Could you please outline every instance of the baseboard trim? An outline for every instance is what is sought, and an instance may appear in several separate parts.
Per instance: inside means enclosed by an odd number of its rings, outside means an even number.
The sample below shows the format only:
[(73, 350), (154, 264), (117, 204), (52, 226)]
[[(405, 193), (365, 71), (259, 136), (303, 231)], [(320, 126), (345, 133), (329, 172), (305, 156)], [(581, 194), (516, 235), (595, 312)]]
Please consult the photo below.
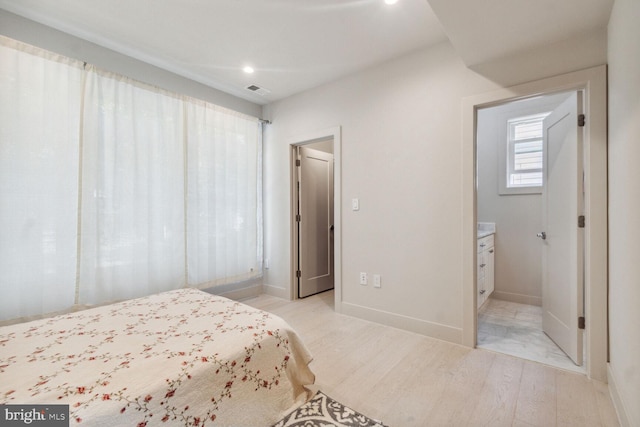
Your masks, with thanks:
[(244, 288), (236, 289), (221, 293), (217, 294), (218, 295), (228, 298), (232, 300), (239, 301), (246, 299), (257, 297), (263, 293), (263, 286), (260, 284), (256, 284)]
[(610, 395), (620, 423), (621, 427), (628, 427), (640, 425), (640, 420), (635, 420), (632, 422), (629, 411), (627, 410), (627, 406), (618, 388), (619, 381), (617, 376), (610, 363), (607, 363), (607, 376)]
[(290, 300), (289, 290), (284, 288), (278, 287), (271, 285), (267, 284), (263, 284), (262, 290), (264, 294), (280, 298), (287, 300)]
[(457, 344), (462, 344), (462, 329), (405, 316), (348, 303), (343, 301), (341, 304), (341, 313), (377, 323), (409, 331), (423, 335)]
[(542, 298), (540, 297), (532, 296), (521, 294), (504, 292), (500, 291), (495, 291), (491, 294), (491, 298), (506, 301), (523, 304), (533, 305), (538, 306), (542, 306)]

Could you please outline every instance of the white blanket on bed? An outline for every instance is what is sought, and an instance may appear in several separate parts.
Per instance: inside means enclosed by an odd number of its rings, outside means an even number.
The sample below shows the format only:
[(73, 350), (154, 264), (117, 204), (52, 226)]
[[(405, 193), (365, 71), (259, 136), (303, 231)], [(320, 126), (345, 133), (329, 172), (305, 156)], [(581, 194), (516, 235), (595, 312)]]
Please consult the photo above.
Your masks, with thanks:
[(304, 386), (313, 383), (314, 377), (308, 366), (312, 357), (295, 332), (281, 318), (236, 302), (192, 289), (183, 289), (52, 318), (0, 328), (0, 404), (70, 404), (71, 425), (116, 426), (182, 425), (187, 426), (267, 426), (276, 422), (308, 396)]

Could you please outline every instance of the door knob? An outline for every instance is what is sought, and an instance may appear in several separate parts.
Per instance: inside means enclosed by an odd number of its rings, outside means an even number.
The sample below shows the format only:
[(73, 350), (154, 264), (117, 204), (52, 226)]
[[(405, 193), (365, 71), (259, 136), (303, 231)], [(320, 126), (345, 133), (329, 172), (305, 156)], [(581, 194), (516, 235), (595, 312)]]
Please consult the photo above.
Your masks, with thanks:
[(542, 231), (544, 232), (540, 232), (536, 234), (536, 236), (544, 240), (546, 240), (546, 232)]

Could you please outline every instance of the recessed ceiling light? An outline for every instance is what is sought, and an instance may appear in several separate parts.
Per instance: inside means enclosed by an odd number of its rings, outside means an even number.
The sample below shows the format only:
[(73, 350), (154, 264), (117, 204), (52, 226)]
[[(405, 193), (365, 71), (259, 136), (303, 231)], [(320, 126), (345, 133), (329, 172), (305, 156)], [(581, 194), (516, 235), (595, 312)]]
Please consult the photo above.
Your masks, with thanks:
[(253, 68), (249, 66), (245, 66), (243, 69), (244, 72), (248, 74), (250, 74), (254, 73), (254, 68)]
[(397, 0), (384, 0), (386, 4), (391, 5), (395, 4), (399, 1)]

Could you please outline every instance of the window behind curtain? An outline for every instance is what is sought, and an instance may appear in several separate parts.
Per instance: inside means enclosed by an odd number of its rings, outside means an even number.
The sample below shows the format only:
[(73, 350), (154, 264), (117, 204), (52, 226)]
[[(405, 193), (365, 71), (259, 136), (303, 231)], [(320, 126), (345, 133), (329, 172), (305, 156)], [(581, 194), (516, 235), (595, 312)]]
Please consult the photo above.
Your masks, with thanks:
[(5, 38), (0, 39), (0, 317), (5, 319), (61, 310), (73, 304), (75, 296), (78, 184), (78, 147), (82, 74), (82, 64), (71, 60), (24, 46), (21, 50), (18, 43)]
[(184, 148), (183, 101), (159, 90), (141, 85), (115, 75), (89, 69), (87, 73), (83, 114), (82, 207), (81, 271), (78, 303), (91, 304), (121, 299), (128, 299), (181, 287), (184, 283), (185, 228), (184, 223)]
[(187, 200), (188, 284), (201, 288), (245, 281), (261, 275), (262, 246), (261, 209), (261, 125), (254, 120), (215, 106), (194, 101), (187, 103), (188, 196)]
[(262, 274), (261, 161), (261, 127), (257, 119), (187, 97), (180, 96), (93, 68), (24, 44), (0, 36), (0, 320), (53, 312), (78, 304), (96, 304), (188, 286), (207, 287), (239, 282), (258, 277)]

